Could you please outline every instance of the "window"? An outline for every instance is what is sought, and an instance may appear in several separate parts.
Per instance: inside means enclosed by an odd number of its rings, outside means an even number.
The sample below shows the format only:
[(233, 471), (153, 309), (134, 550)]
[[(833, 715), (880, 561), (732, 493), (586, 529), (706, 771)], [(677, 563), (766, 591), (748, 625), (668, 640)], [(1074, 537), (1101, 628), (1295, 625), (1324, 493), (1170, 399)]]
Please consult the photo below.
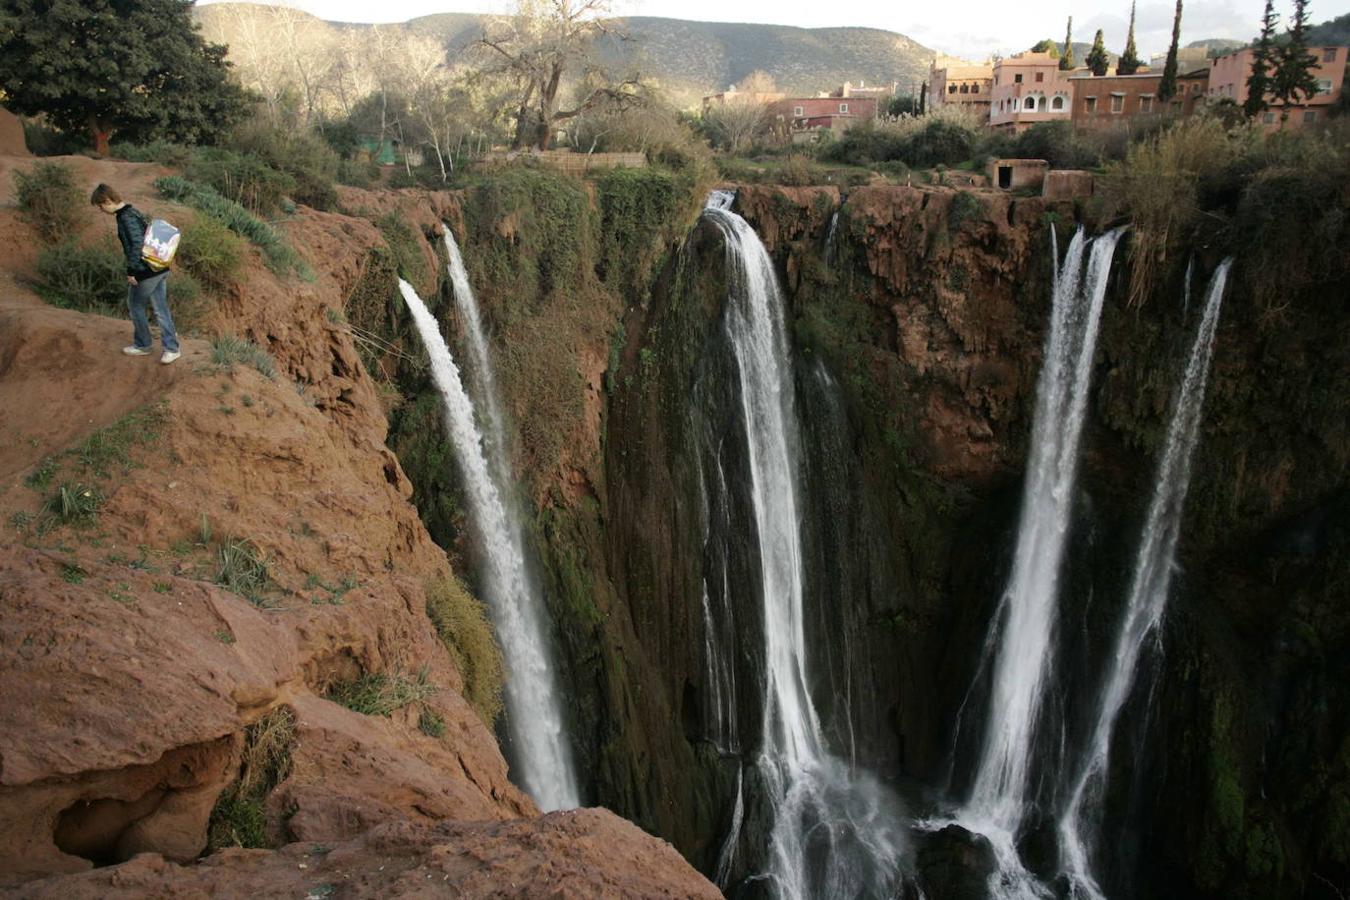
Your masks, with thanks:
[(1304, 123), (1312, 123), (1316, 122), (1317, 116), (1317, 112), (1314, 110), (1308, 110), (1304, 112), (1303, 119)]
[(1336, 59), (1336, 54), (1337, 52), (1335, 48), (1325, 48), (1323, 52), (1322, 61), (1325, 62), (1334, 62)]
[(1085, 108), (1087, 113), (1091, 114), (1096, 112), (1097, 100), (1096, 96), (1089, 96), (1085, 98)]
[(950, 84), (947, 89), (949, 94), (955, 94), (957, 91), (957, 86), (954, 84)]
[(1031, 111), (1035, 111), (1036, 107), (1036, 98), (1033, 96), (1029, 96), (1024, 99), (1023, 106), (1024, 110)]
[(969, 86), (963, 83), (960, 87), (960, 93), (965, 94), (969, 93)]
[(1035, 73), (1035, 82), (1040, 83), (1044, 82), (1044, 72), (1039, 72), (1039, 71)]
[(980, 94), (980, 84), (975, 84), (970, 86), (970, 92), (973, 94)]
[(1190, 92), (1194, 94), (1199, 92), (1200, 88), (1199, 83), (1193, 83), (1191, 86)]
[(794, 106), (793, 111), (793, 115), (796, 117), (800, 117), (804, 115), (804, 111), (802, 106)]
[(1332, 84), (1330, 79), (1318, 79), (1318, 94), (1329, 94), (1332, 90)]
[(1141, 113), (1148, 113), (1152, 112), (1154, 99), (1153, 95), (1141, 95), (1139, 102), (1139, 108)]
[(1263, 114), (1263, 124), (1273, 124), (1276, 120), (1276, 114), (1272, 111), (1268, 111)]
[(1111, 104), (1110, 111), (1113, 113), (1119, 113), (1123, 111), (1124, 99), (1123, 94), (1113, 94), (1111, 96)]
[(840, 103), (839, 106), (839, 112), (842, 114), (847, 114), (849, 111), (849, 105), (846, 103)]
[(1064, 108), (1064, 100), (1063, 96), (1057, 95), (1051, 100), (1051, 111), (1062, 111)]
[(1014, 82), (1020, 84), (1023, 80), (1023, 75), (1020, 73), (1016, 73), (1014, 76)]

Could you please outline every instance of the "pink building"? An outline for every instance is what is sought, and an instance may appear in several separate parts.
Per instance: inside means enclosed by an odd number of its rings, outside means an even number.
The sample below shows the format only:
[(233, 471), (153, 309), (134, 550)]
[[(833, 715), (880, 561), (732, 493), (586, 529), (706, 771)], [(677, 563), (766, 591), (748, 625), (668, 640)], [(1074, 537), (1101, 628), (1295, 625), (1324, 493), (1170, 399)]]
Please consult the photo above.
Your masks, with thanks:
[(814, 140), (822, 130), (843, 131), (860, 122), (875, 119), (878, 112), (878, 100), (874, 97), (823, 97), (783, 99), (771, 105), (770, 114), (785, 125), (794, 142)]
[[(1312, 75), (1319, 81), (1319, 90), (1316, 95), (1292, 106), (1285, 126), (1299, 127), (1318, 124), (1325, 120), (1328, 111), (1339, 99), (1343, 88), (1350, 46), (1309, 47), (1317, 63)], [(1250, 74), (1254, 55), (1252, 47), (1214, 58), (1209, 74), (1207, 94), (1211, 102), (1229, 98), (1239, 105), (1244, 104), (1248, 95), (1246, 81)], [(1279, 128), (1282, 106), (1271, 96), (1266, 99), (1271, 106), (1263, 115), (1263, 124), (1270, 129)]]
[(987, 123), (990, 112), (993, 77), (993, 65), (988, 63), (978, 65), (951, 57), (937, 57), (930, 66), (929, 80), (928, 109), (935, 110), (942, 105), (953, 104), (970, 110)]
[(1069, 78), (1075, 71), (1060, 71), (1057, 59), (1048, 54), (1028, 51), (1001, 60), (994, 66), (989, 123), (991, 127), (1019, 133), (1036, 123), (1050, 121), (1071, 121), (1073, 88)]

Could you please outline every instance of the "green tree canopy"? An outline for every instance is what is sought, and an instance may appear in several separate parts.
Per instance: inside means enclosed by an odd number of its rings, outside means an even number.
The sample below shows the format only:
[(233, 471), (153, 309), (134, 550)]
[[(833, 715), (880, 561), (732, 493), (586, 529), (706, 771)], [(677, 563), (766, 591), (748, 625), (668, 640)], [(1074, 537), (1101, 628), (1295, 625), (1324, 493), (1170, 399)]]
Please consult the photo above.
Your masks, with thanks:
[(1291, 105), (1314, 96), (1318, 90), (1318, 83), (1312, 71), (1317, 65), (1317, 58), (1308, 51), (1306, 32), (1309, 26), (1309, 15), (1306, 0), (1294, 0), (1294, 13), (1288, 31), (1287, 39), (1277, 54), (1272, 88), (1275, 95), (1282, 103), (1281, 122), (1287, 120)]
[(1055, 40), (1047, 38), (1039, 41), (1029, 49), (1032, 52), (1048, 52), (1052, 58), (1058, 59), (1060, 56), (1059, 46)]
[(1074, 69), (1076, 65), (1072, 42), (1072, 17), (1070, 16), (1067, 23), (1066, 32), (1064, 43), (1064, 48), (1060, 56), (1059, 65), (1059, 70), (1069, 71)]
[(1117, 64), (1117, 75), (1132, 75), (1136, 73), (1142, 64), (1137, 52), (1135, 37), (1135, 5), (1132, 1), (1128, 34), (1126, 44)]
[(89, 131), (97, 151), (103, 154), (113, 133), (129, 140), (161, 139), (184, 143), (211, 143), (244, 116), (250, 97), (230, 79), (225, 46), (205, 43), (190, 17), (191, 0), (0, 0), (0, 87), (11, 110), (24, 114), (44, 114), (59, 128), (67, 132)]
[(1095, 36), (1094, 42), (1086, 58), (1086, 64), (1095, 76), (1105, 76), (1109, 68), (1109, 57), (1105, 48), (1103, 31), (1098, 29)]
[(1182, 8), (1182, 0), (1177, 0), (1174, 17), (1172, 36), (1158, 91), (1158, 97), (1160, 101), (1165, 103), (1171, 100), (1178, 92), (1178, 52), (1181, 30)]
[(1267, 95), (1273, 88), (1271, 74), (1275, 60), (1275, 31), (1279, 15), (1273, 9), (1273, 0), (1266, 0), (1261, 32), (1253, 48), (1253, 60), (1250, 73), (1246, 81), (1247, 97), (1243, 105), (1243, 111), (1249, 117), (1255, 117), (1267, 108)]

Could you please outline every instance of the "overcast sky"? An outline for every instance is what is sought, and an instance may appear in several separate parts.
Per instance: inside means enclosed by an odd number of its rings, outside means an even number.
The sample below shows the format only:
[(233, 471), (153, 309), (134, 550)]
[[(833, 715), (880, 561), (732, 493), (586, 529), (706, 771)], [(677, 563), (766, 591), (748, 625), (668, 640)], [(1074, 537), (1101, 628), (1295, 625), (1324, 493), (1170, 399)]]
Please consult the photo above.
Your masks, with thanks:
[[(1062, 40), (1067, 17), (1074, 14), (1074, 41), (1090, 42), (1097, 28), (1103, 29), (1108, 49), (1118, 53), (1123, 47), (1128, 20), (1129, 0), (1050, 0), (1041, 3), (1012, 5), (994, 0), (945, 0), (941, 4), (899, 3), (888, 0), (834, 0), (828, 3), (773, 0), (617, 0), (615, 13), (714, 21), (753, 22), (810, 27), (833, 26), (870, 26), (899, 32), (939, 51), (979, 59), (996, 52), (1005, 54), (1026, 48), (1044, 36)], [(315, 0), (292, 0), (291, 4), (328, 20), (356, 22), (397, 22), (438, 12), (507, 12), (511, 0)], [(1188, 0), (1184, 6), (1182, 43), (1203, 38), (1249, 39), (1257, 31), (1265, 0)], [(1167, 51), (1174, 5), (1154, 0), (1139, 0), (1136, 34), (1141, 56)], [(1315, 23), (1350, 12), (1350, 0), (1314, 0), (1311, 7)], [(1292, 0), (1276, 0), (1277, 10), (1287, 15)]]

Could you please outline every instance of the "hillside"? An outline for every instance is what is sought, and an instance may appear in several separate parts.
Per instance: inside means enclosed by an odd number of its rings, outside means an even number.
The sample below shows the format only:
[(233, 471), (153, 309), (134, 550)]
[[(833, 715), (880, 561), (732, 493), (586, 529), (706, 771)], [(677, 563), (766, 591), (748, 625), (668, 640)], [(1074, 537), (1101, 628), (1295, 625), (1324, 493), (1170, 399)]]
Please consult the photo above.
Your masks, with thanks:
[[(603, 63), (615, 70), (636, 70), (665, 89), (680, 106), (695, 104), (702, 95), (722, 89), (759, 69), (772, 75), (782, 90), (810, 95), (837, 87), (844, 82), (898, 83), (916, 89), (925, 77), (934, 51), (901, 34), (877, 29), (844, 27), (811, 29), (770, 25), (700, 22), (650, 17), (632, 17), (624, 20), (628, 40), (612, 40), (598, 49)], [(446, 13), (418, 18), (390, 28), (442, 38), (454, 56), (480, 35), (487, 16), (462, 13)], [(228, 44), (244, 25), (241, 15), (250, 5), (227, 3), (195, 8), (195, 13), (209, 39)], [(370, 27), (315, 19), (306, 25), (329, 30), (335, 35), (343, 31)], [(258, 5), (255, 16), (266, 17), (271, 11)]]

